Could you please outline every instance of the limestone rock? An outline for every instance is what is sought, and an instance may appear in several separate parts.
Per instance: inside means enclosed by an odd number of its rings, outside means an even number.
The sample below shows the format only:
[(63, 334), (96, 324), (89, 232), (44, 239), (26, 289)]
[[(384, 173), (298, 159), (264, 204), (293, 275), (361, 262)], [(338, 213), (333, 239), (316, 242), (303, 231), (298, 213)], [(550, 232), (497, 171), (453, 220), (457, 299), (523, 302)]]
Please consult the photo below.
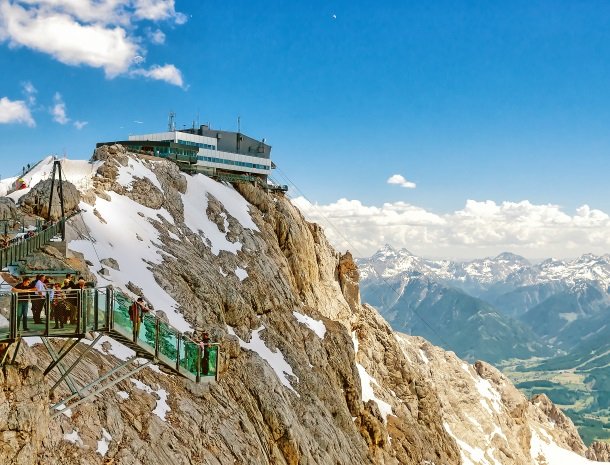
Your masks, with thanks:
[(120, 267), (117, 261), (113, 258), (105, 258), (100, 260), (100, 262), (104, 265), (113, 269), (118, 270), (120, 271)]
[(603, 442), (593, 442), (587, 451), (585, 455), (588, 459), (602, 462), (606, 462), (610, 461), (610, 444)]
[(42, 378), (42, 372), (34, 367), (21, 368), (17, 366), (7, 365), (0, 370), (0, 463), (7, 464), (34, 464), (38, 462), (38, 458), (48, 433), (49, 426), (48, 405), (48, 389)]
[[(0, 197), (0, 219), (5, 220), (10, 220), (17, 221), (19, 216), (19, 211), (14, 202), (11, 198), (5, 197)], [(3, 230), (0, 230), (0, 234), (4, 232)]]
[[(20, 203), (21, 207), (24, 211), (41, 217), (47, 219), (49, 218), (49, 205), (52, 180), (47, 179), (33, 186), (30, 191), (21, 198)], [(77, 210), (81, 197), (80, 191), (71, 183), (67, 181), (62, 181), (65, 215)], [(61, 218), (61, 212), (59, 180), (55, 179), (50, 220), (54, 221)]]

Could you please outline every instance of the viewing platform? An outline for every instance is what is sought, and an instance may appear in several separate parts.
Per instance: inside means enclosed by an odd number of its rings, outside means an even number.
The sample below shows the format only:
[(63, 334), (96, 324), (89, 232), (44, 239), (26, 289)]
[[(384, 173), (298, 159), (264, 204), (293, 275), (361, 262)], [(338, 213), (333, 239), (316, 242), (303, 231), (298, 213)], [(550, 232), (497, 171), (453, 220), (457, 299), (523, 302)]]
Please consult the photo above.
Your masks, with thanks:
[[(106, 335), (133, 350), (137, 356), (160, 364), (172, 372), (196, 382), (205, 382), (216, 380), (217, 375), (219, 348), (219, 343), (199, 343), (180, 332), (151, 311), (143, 314), (138, 334), (134, 334), (130, 313), (131, 298), (109, 287), (105, 288), (63, 289), (66, 312), (64, 325), (54, 323), (61, 318), (53, 313), (58, 309), (53, 304), (52, 291), (48, 290), (43, 297), (29, 293), (6, 293), (1, 296), (10, 300), (10, 310), (8, 315), (0, 315), (0, 343), (11, 343), (27, 337), (82, 339), (88, 333), (95, 332)], [(35, 322), (31, 307), (37, 299), (42, 300), (44, 310), (39, 320)], [(24, 326), (23, 315), (19, 315), (20, 306), (17, 304), (26, 300), (27, 309)]]

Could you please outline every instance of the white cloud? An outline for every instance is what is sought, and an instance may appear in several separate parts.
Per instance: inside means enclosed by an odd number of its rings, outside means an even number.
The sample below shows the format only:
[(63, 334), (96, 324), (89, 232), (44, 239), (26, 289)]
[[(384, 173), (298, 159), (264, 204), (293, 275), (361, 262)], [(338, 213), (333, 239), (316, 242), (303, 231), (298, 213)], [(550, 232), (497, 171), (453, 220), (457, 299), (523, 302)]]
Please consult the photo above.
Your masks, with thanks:
[(85, 65), (104, 69), (107, 76), (113, 77), (125, 71), (139, 48), (134, 40), (128, 37), (125, 29), (118, 27), (109, 27), (98, 24), (81, 24), (71, 16), (41, 9), (26, 9), (16, 4), (5, 1), (0, 4), (0, 39), (8, 40), (11, 47), (23, 46), (50, 55), (62, 63), (70, 65)]
[(0, 124), (7, 124), (12, 123), (25, 124), (31, 127), (35, 127), (35, 122), (25, 101), (20, 100), (14, 101), (9, 100), (6, 96), (5, 97), (0, 98)]
[(52, 108), (51, 106), (50, 112), (53, 117), (54, 121), (62, 125), (67, 124), (70, 120), (67, 115), (66, 105), (60, 93), (56, 92), (54, 96), (54, 104)]
[[(65, 64), (74, 66), (82, 65), (103, 69), (107, 77), (111, 78), (129, 73), (131, 65), (139, 63), (138, 58), (145, 54), (144, 41), (134, 23), (142, 20), (155, 21), (172, 19), (179, 24), (183, 15), (175, 11), (174, 0), (0, 0), (0, 42), (7, 42), (10, 47), (24, 47), (44, 53)], [(149, 39), (155, 41), (164, 40), (164, 33), (158, 29)]]
[(404, 202), (386, 203), (380, 206), (367, 206), (356, 200), (343, 199), (328, 205), (313, 205), (300, 196), (292, 201), (309, 219), (319, 223), (323, 226), (330, 241), (340, 249), (349, 249), (358, 256), (369, 256), (386, 242), (398, 247), (405, 247), (421, 255), (440, 257), (471, 258), (497, 254), (504, 251), (509, 251), (533, 258), (552, 257), (571, 257), (588, 252), (602, 254), (610, 252), (610, 216), (606, 213), (584, 205), (571, 214), (554, 204), (535, 205), (528, 201), (496, 203), (492, 201), (482, 201), (468, 200), (462, 209), (449, 213), (440, 215)]
[(27, 81), (22, 83), (22, 88), (28, 104), (30, 106), (34, 105), (36, 102), (36, 98), (37, 90), (30, 81)]
[(148, 36), (153, 44), (161, 44), (165, 43), (166, 36), (165, 35), (160, 29), (159, 29), (152, 31), (148, 31)]
[(416, 188), (416, 184), (413, 182), (406, 180), (402, 175), (398, 174), (395, 174), (388, 178), (387, 183), (390, 184), (400, 185), (401, 187), (406, 188), (412, 189)]
[(181, 87), (184, 85), (182, 74), (173, 64), (166, 64), (162, 66), (155, 65), (148, 69), (139, 69), (132, 71), (132, 74), (147, 77), (151, 79), (164, 81), (171, 84)]
[(184, 15), (176, 13), (174, 0), (134, 0), (135, 10), (135, 15), (140, 18), (155, 21), (164, 20), (172, 18), (179, 24), (183, 24), (183, 17)]
[(83, 121), (75, 120), (73, 124), (76, 129), (80, 130), (84, 128), (88, 123), (87, 121)]

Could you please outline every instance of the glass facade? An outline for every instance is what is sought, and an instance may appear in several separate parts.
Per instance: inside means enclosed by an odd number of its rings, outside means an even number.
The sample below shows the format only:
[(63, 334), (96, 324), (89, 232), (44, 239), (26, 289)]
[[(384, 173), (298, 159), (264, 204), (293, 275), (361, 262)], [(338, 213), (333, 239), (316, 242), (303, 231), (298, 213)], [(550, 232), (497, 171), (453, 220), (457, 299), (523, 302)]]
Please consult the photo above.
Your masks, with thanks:
[(198, 156), (198, 161), (204, 161), (234, 166), (252, 168), (264, 170), (270, 170), (270, 166), (238, 161), (222, 159), (220, 158), (212, 157)]
[(178, 139), (177, 142), (178, 143), (185, 145), (194, 146), (200, 148), (211, 150), (216, 150), (216, 146), (208, 144), (189, 141), (186, 141)]

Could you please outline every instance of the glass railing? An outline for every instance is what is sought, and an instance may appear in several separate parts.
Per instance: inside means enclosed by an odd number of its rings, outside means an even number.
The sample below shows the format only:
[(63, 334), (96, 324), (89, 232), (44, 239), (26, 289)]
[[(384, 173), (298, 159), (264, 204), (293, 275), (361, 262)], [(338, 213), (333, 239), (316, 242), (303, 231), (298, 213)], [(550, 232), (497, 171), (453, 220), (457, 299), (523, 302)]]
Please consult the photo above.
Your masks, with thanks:
[(113, 291), (113, 320), (110, 329), (116, 331), (123, 336), (131, 339), (142, 350), (152, 355), (166, 366), (195, 381), (205, 378), (211, 379), (216, 377), (219, 357), (219, 345), (215, 343), (204, 344), (196, 342), (181, 333), (151, 311), (142, 313), (141, 321), (135, 334), (133, 323), (129, 316), (129, 309), (134, 302), (118, 291)]
[(12, 341), (19, 337), (39, 336), (68, 337), (83, 337), (86, 332), (94, 331), (115, 333), (136, 344), (141, 351), (149, 354), (155, 359), (186, 377), (196, 381), (207, 378), (211, 379), (216, 377), (219, 357), (219, 344), (197, 342), (181, 333), (151, 311), (143, 313), (140, 324), (135, 327), (130, 315), (130, 308), (134, 301), (123, 294), (110, 288), (85, 288), (83, 289), (58, 289), (44, 291), (40, 294), (36, 291), (0, 294), (0, 299), (7, 301), (5, 306), (0, 305), (0, 342)]
[(112, 297), (110, 296), (111, 290), (104, 288), (100, 288), (95, 290), (95, 321), (94, 326), (96, 330), (105, 330), (109, 329), (109, 311), (110, 305), (112, 301)]
[(0, 341), (6, 341), (11, 339), (11, 320), (11, 312), (13, 295), (10, 293), (2, 293), (0, 296)]
[(122, 294), (117, 292), (113, 292), (112, 307), (112, 315), (111, 322), (108, 328), (116, 331), (125, 337), (129, 338), (133, 338), (133, 327), (129, 313), (130, 300)]

